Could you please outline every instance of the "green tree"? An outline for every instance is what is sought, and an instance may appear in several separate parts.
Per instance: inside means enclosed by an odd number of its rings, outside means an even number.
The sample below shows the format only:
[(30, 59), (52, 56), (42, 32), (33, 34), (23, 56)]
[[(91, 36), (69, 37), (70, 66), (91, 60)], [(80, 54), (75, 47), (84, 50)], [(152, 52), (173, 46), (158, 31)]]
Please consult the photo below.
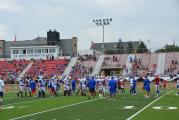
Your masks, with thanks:
[(119, 54), (117, 50), (105, 50), (105, 54)]
[(143, 53), (148, 52), (147, 46), (143, 43), (145, 42), (140, 42), (139, 46), (137, 48), (137, 53)]
[(129, 54), (134, 52), (134, 50), (133, 46), (131, 42), (128, 42), (128, 52)]
[(159, 49), (155, 51), (155, 53), (166, 52), (179, 52), (179, 46), (175, 45), (176, 44), (168, 45), (169, 44), (166, 45), (162, 48)]

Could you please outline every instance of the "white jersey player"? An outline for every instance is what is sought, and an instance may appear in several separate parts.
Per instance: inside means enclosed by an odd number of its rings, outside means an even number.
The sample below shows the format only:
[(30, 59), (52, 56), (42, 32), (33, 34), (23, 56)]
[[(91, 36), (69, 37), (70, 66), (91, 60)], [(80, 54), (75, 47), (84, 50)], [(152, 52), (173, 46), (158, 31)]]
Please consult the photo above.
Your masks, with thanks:
[(70, 83), (69, 76), (66, 76), (64, 79), (64, 96), (68, 95), (69, 97), (71, 94), (71, 88)]
[(82, 96), (86, 96), (86, 78), (84, 77), (80, 79), (81, 92), (81, 94)]
[(45, 84), (46, 84), (44, 79), (40, 79), (38, 83), (39, 83), (39, 94), (38, 92), (39, 97), (42, 97), (40, 96), (45, 97)]
[(57, 79), (58, 78), (54, 78), (52, 79), (53, 81), (52, 80), (53, 85), (52, 83), (54, 90), (54, 95), (57, 96), (58, 94), (59, 87), (60, 85)]
[(2, 79), (0, 77), (0, 112), (1, 112), (3, 100), (3, 95), (4, 83)]
[(177, 95), (179, 96), (179, 77), (177, 77), (177, 87), (178, 91)]
[(24, 78), (22, 77), (19, 81), (19, 92), (17, 94), (18, 98), (21, 93), (21, 97), (23, 97), (24, 86), (25, 82), (24, 84)]
[(103, 80), (101, 76), (98, 80), (98, 89), (100, 98), (104, 93), (103, 92), (103, 88), (104, 84), (103, 86), (104, 78)]

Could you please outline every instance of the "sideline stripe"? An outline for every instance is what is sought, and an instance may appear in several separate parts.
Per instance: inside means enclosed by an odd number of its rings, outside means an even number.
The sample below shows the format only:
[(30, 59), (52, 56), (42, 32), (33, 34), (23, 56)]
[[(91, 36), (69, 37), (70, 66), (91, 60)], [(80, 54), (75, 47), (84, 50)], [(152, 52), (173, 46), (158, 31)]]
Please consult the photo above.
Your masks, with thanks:
[(16, 99), (18, 97), (9, 97), (5, 98), (2, 99), (6, 100), (11, 99)]
[(10, 120), (15, 120), (28, 117), (31, 116), (37, 115), (40, 114), (47, 112), (48, 112), (60, 109), (69, 107), (74, 106), (81, 104), (90, 102), (98, 100), (105, 98), (103, 97), (99, 98), (96, 98), (98, 99), (84, 101), (72, 104), (68, 105), (55, 108), (43, 111), (31, 114), (25, 115), (20, 117), (9, 119)]
[[(6, 107), (7, 106), (20, 104), (34, 102), (35, 101), (48, 100), (53, 98), (45, 98), (39, 99), (41, 98), (37, 99), (39, 98), (35, 99), (32, 98), (24, 101), (14, 103), (6, 104), (2, 105)], [(31, 99), (32, 99), (32, 100), (31, 101)]]
[(7, 107), (4, 108), (4, 107), (1, 109), (11, 109), (16, 107), (14, 106), (11, 106)]
[[(53, 98), (58, 99), (60, 99), (64, 96), (60, 97), (54, 97), (40, 98), (36, 97), (38, 98), (29, 98), (26, 100), (19, 102), (7, 104), (2, 105), (4, 106), (7, 106), (20, 104), (33, 102), (36, 101), (46, 100), (55, 99)], [(23, 100), (23, 99), (22, 98), (22, 100)]]
[(157, 101), (161, 99), (165, 96), (171, 93), (172, 91), (173, 93), (173, 90), (165, 94), (153, 101), (149, 104), (140, 110), (139, 111), (128, 118), (125, 120), (130, 120), (139, 114), (147, 108)]

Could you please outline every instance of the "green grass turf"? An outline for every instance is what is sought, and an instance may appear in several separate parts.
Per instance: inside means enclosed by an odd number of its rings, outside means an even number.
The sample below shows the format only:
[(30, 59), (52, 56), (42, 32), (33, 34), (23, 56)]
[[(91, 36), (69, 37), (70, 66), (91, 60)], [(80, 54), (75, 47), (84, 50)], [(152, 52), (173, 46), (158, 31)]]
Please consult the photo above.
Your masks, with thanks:
[[(155, 97), (154, 87), (152, 87), (152, 97), (149, 99), (144, 98), (144, 93), (138, 88), (138, 95), (132, 95), (128, 94), (121, 94), (116, 96), (114, 100), (110, 100), (106, 98), (99, 99), (96, 97), (97, 100), (66, 107), (67, 108), (61, 108), (39, 114), (33, 115), (19, 119), (22, 120), (124, 120), (128, 118), (156, 99)], [(6, 120), (27, 115), (60, 107), (68, 105), (85, 101), (88, 101), (87, 97), (75, 96), (69, 96), (63, 97), (65, 96), (54, 97), (40, 98), (42, 99), (36, 98), (17, 98), (15, 92), (5, 93), (4, 103), (3, 107), (14, 106), (16, 108), (8, 109), (4, 109), (0, 114), (0, 120)], [(152, 106), (170, 106), (179, 107), (179, 97), (174, 95), (174, 92), (164, 97), (160, 100), (150, 106), (142, 112), (133, 118), (136, 120), (152, 120), (156, 119), (161, 120), (174, 120), (179, 117), (179, 110), (156, 110), (152, 109)], [(126, 106), (135, 106), (133, 109), (127, 110), (123, 108)], [(165, 93), (166, 92), (161, 92), (161, 95)], [(169, 91), (171, 90), (166, 90)]]
[[(161, 120), (178, 120), (179, 117), (179, 96), (177, 96), (175, 95), (176, 91), (175, 91), (171, 93), (170, 94), (165, 96), (161, 99), (153, 104), (148, 108), (137, 116), (136, 116), (134, 120), (143, 120), (141, 119), (150, 120), (158, 120), (156, 119)], [(174, 110), (170, 110), (166, 109), (168, 108), (167, 106), (177, 107), (178, 109)], [(162, 109), (158, 110), (152, 108), (157, 106), (163, 106)]]
[[(115, 100), (111, 100), (111, 101), (106, 98), (86, 103), (80, 104), (78, 105), (56, 110), (45, 113), (40, 114), (33, 116), (31, 116), (23, 119), (32, 119), (37, 120), (40, 118), (44, 120), (50, 120), (54, 119), (65, 120), (106, 120), (113, 120), (117, 119), (124, 120), (128, 117), (133, 114), (147, 104), (153, 100), (154, 99), (148, 99), (144, 101), (143, 96), (142, 94), (134, 96), (132, 96), (128, 94), (124, 95), (120, 95), (115, 98)], [(132, 110), (124, 110), (123, 107), (126, 106), (136, 106), (136, 108)]]

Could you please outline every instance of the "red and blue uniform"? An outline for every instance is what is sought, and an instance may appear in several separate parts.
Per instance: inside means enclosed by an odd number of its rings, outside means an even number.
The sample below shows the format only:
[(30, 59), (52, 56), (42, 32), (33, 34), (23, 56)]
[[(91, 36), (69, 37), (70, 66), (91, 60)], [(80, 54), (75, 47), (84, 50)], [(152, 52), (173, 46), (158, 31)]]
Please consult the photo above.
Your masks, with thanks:
[(34, 80), (30, 80), (30, 88), (32, 93), (35, 93), (36, 91), (36, 85)]

